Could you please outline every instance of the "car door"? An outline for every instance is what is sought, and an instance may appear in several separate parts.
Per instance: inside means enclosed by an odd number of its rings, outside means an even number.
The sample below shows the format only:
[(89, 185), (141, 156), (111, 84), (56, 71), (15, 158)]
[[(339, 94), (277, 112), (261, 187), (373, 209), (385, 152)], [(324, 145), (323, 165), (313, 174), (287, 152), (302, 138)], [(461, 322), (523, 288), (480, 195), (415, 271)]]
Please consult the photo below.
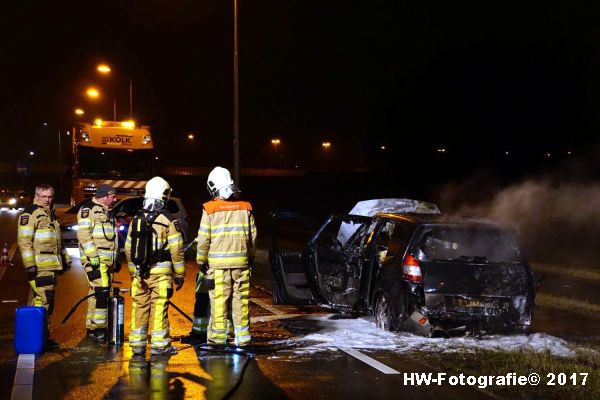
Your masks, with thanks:
[[(276, 304), (313, 304), (328, 305), (341, 308), (352, 308), (358, 300), (361, 268), (358, 262), (360, 250), (365, 241), (372, 218), (352, 215), (341, 215), (328, 218), (305, 245), (290, 251), (285, 250), (280, 246), (286, 239), (279, 233), (273, 234), (273, 246), (270, 256), (274, 282), (273, 298)], [(296, 234), (300, 231), (295, 229)]]

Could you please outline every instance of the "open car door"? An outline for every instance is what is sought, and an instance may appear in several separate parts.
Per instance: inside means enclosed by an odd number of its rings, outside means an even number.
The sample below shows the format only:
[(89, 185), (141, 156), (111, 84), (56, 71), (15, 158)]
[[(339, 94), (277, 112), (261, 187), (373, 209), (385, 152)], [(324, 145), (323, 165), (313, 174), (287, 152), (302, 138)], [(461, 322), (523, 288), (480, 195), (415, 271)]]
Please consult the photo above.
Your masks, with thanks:
[(301, 305), (318, 304), (316, 290), (316, 285), (314, 281), (309, 283), (307, 266), (308, 260), (307, 244), (312, 238), (316, 229), (316, 224), (307, 218), (300, 215), (288, 212), (271, 213), (271, 231), (272, 245), (268, 255), (271, 268), (273, 281), (273, 304), (286, 304)]
[[(274, 304), (315, 304), (340, 308), (351, 308), (359, 301), (360, 281), (363, 266), (362, 251), (372, 221), (371, 217), (351, 215), (330, 216), (312, 236), (310, 240), (304, 241), (300, 236), (309, 232), (299, 227), (289, 229), (291, 220), (299, 216), (280, 213), (273, 216), (273, 245), (270, 254), (270, 260), (274, 282), (273, 297)], [(286, 231), (281, 230), (283, 220), (286, 220)]]

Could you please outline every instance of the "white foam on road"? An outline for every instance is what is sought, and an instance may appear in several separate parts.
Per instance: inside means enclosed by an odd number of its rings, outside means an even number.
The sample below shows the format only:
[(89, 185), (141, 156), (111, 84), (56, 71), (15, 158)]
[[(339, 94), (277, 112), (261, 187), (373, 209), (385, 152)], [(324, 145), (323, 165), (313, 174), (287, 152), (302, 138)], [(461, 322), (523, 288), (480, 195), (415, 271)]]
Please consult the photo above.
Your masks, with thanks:
[(427, 338), (403, 332), (387, 332), (377, 328), (373, 322), (361, 318), (357, 319), (350, 319), (332, 320), (325, 317), (310, 316), (306, 318), (317, 323), (316, 332), (295, 339), (318, 343), (292, 350), (297, 354), (308, 354), (328, 350), (335, 350), (340, 347), (368, 350), (387, 350), (402, 353), (421, 351), (436, 353), (467, 352), (478, 350), (517, 351), (548, 352), (554, 356), (571, 357), (576, 355), (565, 340), (542, 333), (511, 335), (488, 335), (479, 339), (466, 337), (450, 338)]

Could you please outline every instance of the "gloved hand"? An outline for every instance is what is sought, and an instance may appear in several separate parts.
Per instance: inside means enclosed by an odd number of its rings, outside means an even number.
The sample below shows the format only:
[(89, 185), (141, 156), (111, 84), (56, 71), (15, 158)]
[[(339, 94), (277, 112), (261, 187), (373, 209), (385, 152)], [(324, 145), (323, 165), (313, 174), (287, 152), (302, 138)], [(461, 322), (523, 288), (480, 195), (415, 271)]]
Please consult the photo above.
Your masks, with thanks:
[(184, 277), (182, 276), (176, 276), (174, 279), (174, 280), (176, 287), (175, 286), (176, 291), (179, 291), (182, 287), (184, 284)]
[(89, 258), (89, 259), (92, 269), (98, 269), (100, 266), (100, 260), (98, 256), (94, 257)]
[(209, 265), (206, 263), (203, 263), (199, 264), (199, 271), (205, 275), (209, 268)]

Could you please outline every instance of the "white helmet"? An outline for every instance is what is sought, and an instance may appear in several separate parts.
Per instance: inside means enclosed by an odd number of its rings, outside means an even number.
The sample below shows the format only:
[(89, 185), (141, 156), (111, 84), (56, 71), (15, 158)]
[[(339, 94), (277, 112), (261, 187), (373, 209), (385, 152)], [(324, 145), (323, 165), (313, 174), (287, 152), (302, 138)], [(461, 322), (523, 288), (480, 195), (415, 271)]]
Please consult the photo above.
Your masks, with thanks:
[(147, 182), (145, 188), (145, 193), (144, 197), (147, 199), (152, 199), (159, 200), (164, 202), (168, 201), (171, 192), (171, 188), (167, 181), (162, 178), (157, 176), (158, 177), (154, 177)]
[(217, 196), (226, 199), (230, 197), (233, 193), (238, 191), (235, 187), (229, 171), (227, 169), (217, 166), (209, 173), (207, 181), (207, 188), (209, 192), (213, 197)]

